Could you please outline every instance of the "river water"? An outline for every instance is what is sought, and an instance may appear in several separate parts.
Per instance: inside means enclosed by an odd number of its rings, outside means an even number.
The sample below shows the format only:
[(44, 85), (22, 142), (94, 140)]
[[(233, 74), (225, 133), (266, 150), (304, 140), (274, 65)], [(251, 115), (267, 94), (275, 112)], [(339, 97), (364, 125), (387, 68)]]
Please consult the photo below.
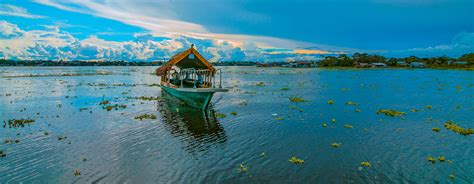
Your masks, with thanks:
[[(233, 67), (220, 67), (223, 71), (223, 86), (229, 88), (229, 93), (215, 93), (210, 111), (203, 112), (190, 108), (161, 91), (157, 84), (159, 79), (152, 74), (155, 67), (113, 67), (0, 67), (0, 122), (6, 126), (0, 128), (0, 148), (6, 155), (0, 158), (0, 183), (86, 183), (93, 182), (114, 183), (118, 182), (141, 183), (304, 183), (470, 183), (474, 182), (474, 135), (464, 136), (446, 129), (443, 124), (450, 120), (463, 128), (474, 128), (474, 72), (458, 70), (409, 69), (308, 69)], [(35, 123), (9, 128), (8, 119), (35, 119)], [(392, 117), (375, 113), (380, 109), (390, 109), (405, 112), (403, 116)], [(100, 102), (109, 101), (109, 105), (127, 105), (107, 111)], [(447, 161), (431, 163), (426, 158), (430, 156), (436, 158), (444, 156)], [(134, 117), (144, 114), (153, 114), (157, 118), (138, 120)], [(295, 164), (288, 161), (293, 156), (304, 160), (304, 164)], [(305, 102), (291, 102), (290, 97), (301, 97)], [(155, 97), (151, 100), (143, 100), (138, 97)], [(361, 162), (369, 162), (371, 167), (362, 166)], [(433, 131), (433, 127), (440, 127), (440, 132)], [(339, 147), (332, 147), (332, 143), (339, 143)]]

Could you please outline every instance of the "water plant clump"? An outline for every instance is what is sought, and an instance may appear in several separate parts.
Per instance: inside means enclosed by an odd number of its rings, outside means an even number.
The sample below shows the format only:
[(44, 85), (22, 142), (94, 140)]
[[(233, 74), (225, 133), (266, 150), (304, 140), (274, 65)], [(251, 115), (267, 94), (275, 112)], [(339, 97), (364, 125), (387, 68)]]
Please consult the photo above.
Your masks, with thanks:
[(365, 167), (369, 167), (370, 169), (371, 165), (370, 162), (364, 161), (365, 162), (361, 162), (360, 165)]
[(334, 142), (334, 143), (331, 144), (332, 147), (337, 148), (341, 146), (343, 144), (339, 143)]
[(438, 127), (434, 127), (433, 126), (432, 131), (437, 132), (441, 131), (440, 130), (440, 128)]
[(345, 123), (344, 128), (352, 129), (354, 127), (352, 125), (346, 124)]
[(304, 160), (300, 159), (298, 159), (298, 158), (294, 156), (292, 157), (288, 160), (290, 163), (297, 164), (303, 164), (304, 162)]
[(161, 100), (161, 98), (159, 97), (155, 97), (151, 96), (149, 97), (145, 96), (141, 96), (139, 97), (129, 97), (129, 99), (135, 99), (147, 101), (152, 101)]
[(349, 101), (344, 104), (348, 105), (352, 105), (355, 106), (360, 105), (358, 103), (354, 103), (354, 102)]
[(257, 82), (256, 85), (257, 86), (261, 87), (266, 85), (265, 84), (264, 82)]
[(234, 111), (230, 113), (231, 115), (236, 116), (237, 116), (237, 112)]
[(80, 176), (81, 174), (80, 170), (75, 170), (74, 175), (76, 176)]
[(285, 87), (280, 89), (283, 91), (286, 91), (290, 89), (287, 87)]
[(0, 150), (0, 157), (5, 157), (6, 155), (7, 154), (3, 152), (5, 151)]
[(108, 105), (103, 107), (103, 109), (107, 109), (105, 110), (110, 111), (113, 109), (118, 110), (120, 108), (124, 109), (124, 108), (128, 107), (127, 106), (123, 104), (121, 105), (116, 104), (114, 105)]
[(449, 121), (444, 124), (445, 128), (459, 134), (466, 136), (473, 134), (474, 134), (474, 129), (470, 128), (466, 129), (459, 126), (455, 124), (451, 121)]
[(434, 108), (430, 105), (428, 105), (424, 108), (430, 109)]
[(215, 116), (218, 118), (223, 118), (228, 117), (224, 114), (220, 113), (215, 113)]
[(239, 172), (243, 173), (244, 172), (248, 172), (248, 168), (246, 167), (242, 164), (240, 164), (238, 169), (239, 171)]
[(326, 122), (325, 124), (324, 122), (322, 125), (323, 128), (326, 128), (327, 126)]
[(440, 156), (439, 158), (438, 156), (438, 160), (441, 162), (445, 162), (445, 160), (446, 160), (444, 156)]
[(4, 120), (4, 128), (6, 128), (7, 123), (9, 127), (10, 128), (15, 127), (13, 128), (24, 127), (26, 125), (31, 124), (29, 123), (33, 123), (36, 121), (32, 119), (11, 119), (6, 122)]
[(432, 157), (433, 156), (429, 156), (425, 159), (428, 159), (426, 160), (434, 164), (436, 162), (436, 158)]
[(397, 116), (402, 116), (406, 114), (405, 112), (397, 111), (398, 110), (386, 109), (381, 109), (379, 110), (375, 113), (380, 114), (386, 114), (384, 115), (394, 117)]
[(289, 97), (289, 99), (290, 101), (298, 103), (302, 102), (306, 102), (308, 101), (300, 97), (294, 96), (296, 97)]
[(106, 105), (111, 103), (107, 100), (103, 100), (98, 104), (101, 105)]
[(133, 119), (137, 119), (141, 121), (144, 119), (156, 119), (157, 117), (156, 115), (152, 114), (144, 114), (137, 116)]
[(333, 100), (329, 100), (328, 99), (327, 104), (331, 105), (335, 103), (334, 102)]

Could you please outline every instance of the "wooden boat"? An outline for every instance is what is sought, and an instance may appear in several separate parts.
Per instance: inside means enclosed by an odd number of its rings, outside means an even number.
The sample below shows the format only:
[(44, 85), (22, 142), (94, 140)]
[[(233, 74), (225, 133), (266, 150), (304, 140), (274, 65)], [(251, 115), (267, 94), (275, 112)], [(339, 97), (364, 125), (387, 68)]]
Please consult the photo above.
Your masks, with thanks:
[[(204, 109), (208, 107), (214, 93), (219, 92), (226, 92), (229, 90), (222, 88), (222, 81), (221, 71), (213, 67), (194, 47), (194, 44), (188, 49), (175, 55), (169, 61), (165, 63), (161, 67), (156, 69), (156, 74), (161, 77), (161, 81), (160, 85), (162, 90), (194, 107)], [(219, 85), (216, 87), (216, 74), (219, 73)]]

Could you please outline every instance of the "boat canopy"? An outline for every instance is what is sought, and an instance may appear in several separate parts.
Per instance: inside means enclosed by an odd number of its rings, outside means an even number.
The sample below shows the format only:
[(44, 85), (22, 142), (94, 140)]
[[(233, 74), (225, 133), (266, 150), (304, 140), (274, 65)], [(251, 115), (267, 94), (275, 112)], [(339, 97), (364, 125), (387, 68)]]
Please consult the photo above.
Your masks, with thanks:
[(194, 48), (194, 44), (192, 44), (190, 48), (182, 52), (175, 55), (167, 62), (162, 66), (160, 68), (156, 69), (156, 74), (159, 76), (163, 76), (173, 67), (171, 66), (176, 66), (180, 68), (181, 69), (191, 69), (204, 70), (208, 70), (213, 73), (217, 70)]

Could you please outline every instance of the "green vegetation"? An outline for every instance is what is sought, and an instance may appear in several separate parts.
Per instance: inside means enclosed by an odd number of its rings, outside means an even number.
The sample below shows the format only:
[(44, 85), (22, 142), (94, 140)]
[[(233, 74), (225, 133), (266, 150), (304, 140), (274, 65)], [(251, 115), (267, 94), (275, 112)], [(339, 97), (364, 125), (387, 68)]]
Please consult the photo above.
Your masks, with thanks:
[(397, 116), (401, 116), (407, 114), (404, 112), (399, 111), (388, 109), (381, 109), (379, 110), (375, 113), (380, 114), (386, 114), (384, 115), (394, 117)]
[(437, 132), (441, 131), (440, 130), (440, 128), (438, 127), (434, 127), (433, 126), (432, 131)]
[(466, 129), (459, 126), (455, 124), (451, 121), (449, 121), (444, 124), (445, 128), (459, 134), (466, 136), (473, 134), (474, 134), (474, 129), (470, 128)]
[(145, 96), (141, 96), (139, 97), (128, 97), (128, 99), (135, 99), (147, 101), (153, 101), (160, 100), (163, 98), (158, 97), (154, 97), (150, 96), (150, 97)]
[(289, 99), (290, 101), (298, 103), (302, 102), (306, 102), (308, 101), (300, 97), (294, 96), (296, 97), (289, 97)]
[(0, 150), (0, 157), (5, 157), (6, 155), (7, 154), (3, 152), (5, 151)]
[(352, 129), (354, 127), (352, 125), (346, 124), (345, 123), (344, 128)]
[[(437, 68), (467, 68), (471, 69), (474, 65), (474, 53), (465, 54), (458, 58), (451, 58), (444, 56), (438, 57), (424, 58), (420, 58), (413, 56), (402, 58), (385, 58), (384, 56), (376, 55), (370, 55), (366, 53), (356, 53), (351, 56), (344, 54), (337, 56), (327, 56), (317, 64), (320, 67), (370, 67), (370, 64), (375, 63), (383, 63), (388, 66), (395, 67), (409, 67), (413, 63), (423, 63), (426, 67)], [(361, 63), (365, 63), (368, 65), (361, 65)]]
[(363, 162), (361, 162), (360, 165), (366, 167), (371, 167), (371, 164), (369, 162), (365, 161)]
[(144, 119), (156, 119), (157, 117), (156, 115), (152, 114), (144, 114), (137, 116), (133, 119), (137, 119), (141, 121)]
[(4, 128), (6, 128), (7, 123), (9, 127), (10, 128), (15, 127), (13, 128), (24, 127), (26, 125), (31, 124), (29, 123), (33, 123), (36, 121), (32, 119), (11, 119), (6, 122), (4, 120)]
[(261, 87), (266, 85), (265, 84), (264, 82), (257, 82), (256, 85), (257, 86)]
[(436, 158), (432, 157), (433, 156), (429, 156), (425, 159), (428, 159), (426, 160), (434, 164), (436, 162)]
[(337, 148), (341, 146), (343, 144), (339, 143), (334, 142), (334, 143), (331, 144), (332, 147)]
[(237, 112), (234, 111), (230, 113), (231, 115), (236, 116), (237, 116)]
[(238, 167), (239, 172), (243, 173), (244, 172), (248, 172), (248, 168), (246, 167), (242, 164), (240, 164), (239, 169)]
[(286, 91), (290, 89), (288, 87), (284, 87), (280, 89), (284, 91)]
[(292, 157), (288, 160), (290, 163), (297, 164), (303, 164), (304, 162), (304, 160), (300, 159), (298, 159), (298, 158), (294, 156)]
[(333, 100), (329, 100), (328, 99), (327, 104), (331, 105), (335, 103), (334, 102)]
[(81, 174), (80, 170), (75, 170), (74, 175), (76, 176), (80, 176)]
[(228, 117), (224, 114), (220, 113), (215, 113), (215, 116), (218, 118), (223, 118)]

